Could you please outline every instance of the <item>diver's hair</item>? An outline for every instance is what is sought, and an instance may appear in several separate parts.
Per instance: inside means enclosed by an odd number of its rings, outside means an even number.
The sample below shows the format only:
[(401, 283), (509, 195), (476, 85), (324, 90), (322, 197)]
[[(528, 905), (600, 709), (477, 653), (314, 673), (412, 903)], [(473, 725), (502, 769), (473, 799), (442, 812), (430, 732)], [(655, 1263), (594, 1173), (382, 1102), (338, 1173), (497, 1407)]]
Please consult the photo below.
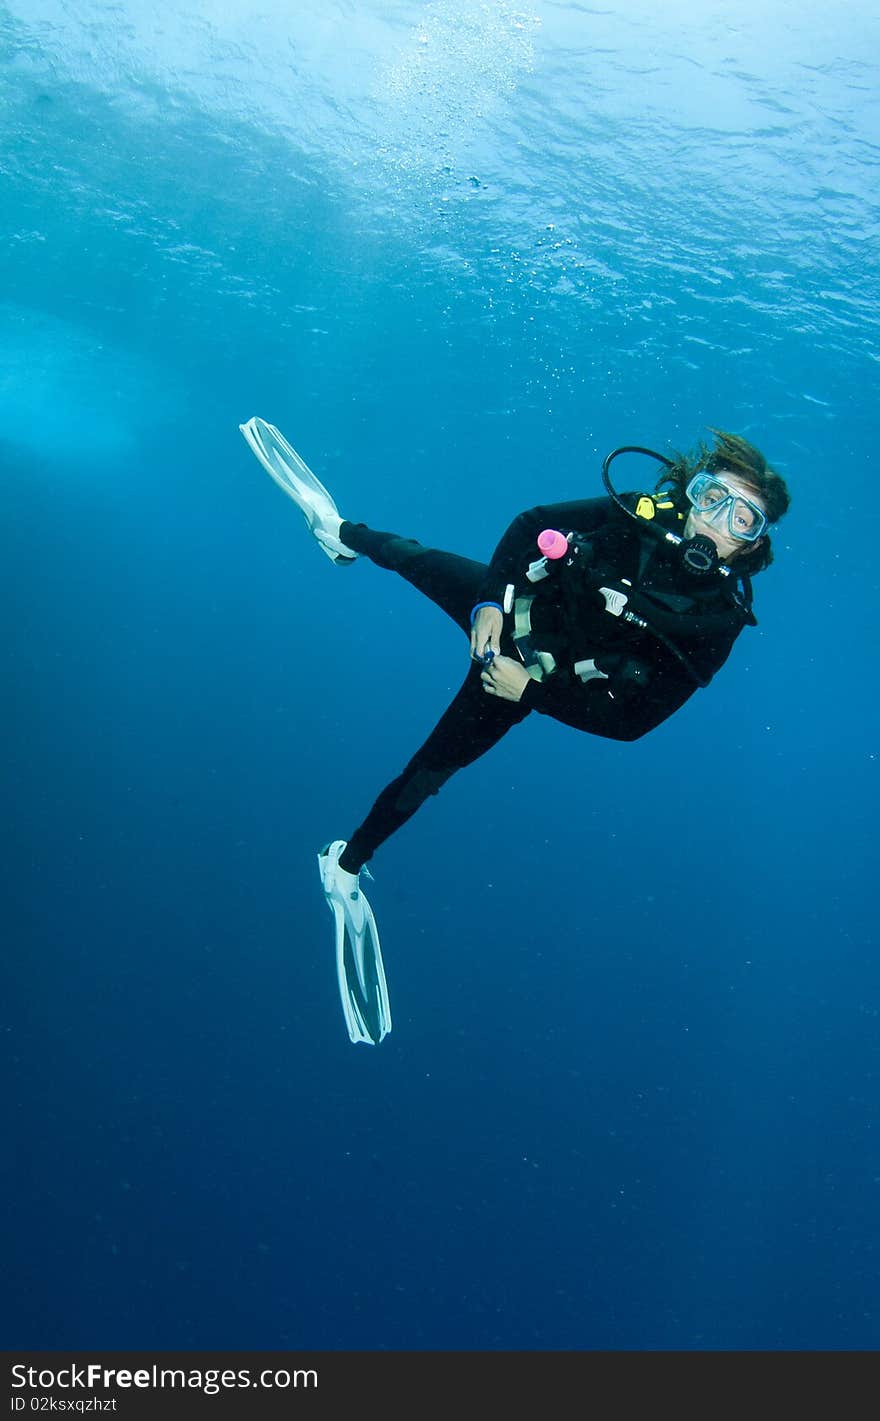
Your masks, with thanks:
[[(700, 472), (720, 473), (725, 470), (736, 475), (759, 495), (765, 507), (768, 523), (775, 524), (789, 509), (790, 495), (784, 479), (770, 467), (760, 450), (740, 436), (709, 427), (714, 437), (714, 446), (710, 449), (703, 441), (689, 454), (674, 452), (672, 467), (666, 470), (657, 485), (657, 490), (673, 486), (673, 495), (683, 513), (688, 507), (685, 490), (691, 479)], [(765, 534), (754, 550), (747, 547), (732, 560), (738, 571), (751, 576), (769, 566), (774, 559), (770, 537)]]

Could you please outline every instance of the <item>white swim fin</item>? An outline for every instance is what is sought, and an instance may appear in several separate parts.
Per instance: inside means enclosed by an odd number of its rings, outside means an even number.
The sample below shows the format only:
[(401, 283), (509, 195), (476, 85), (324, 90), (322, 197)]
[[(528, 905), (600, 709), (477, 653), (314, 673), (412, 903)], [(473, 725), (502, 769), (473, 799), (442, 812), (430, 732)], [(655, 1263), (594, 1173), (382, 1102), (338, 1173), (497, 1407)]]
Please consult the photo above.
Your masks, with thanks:
[(340, 541), (339, 531), (342, 520), (332, 497), (276, 427), (256, 416), (238, 427), (252, 451), (272, 478), (300, 509), (310, 529), (324, 552), (338, 566), (353, 563), (359, 555)]
[(379, 1044), (391, 1030), (391, 1010), (377, 927), (371, 907), (359, 884), (359, 877), (339, 868), (339, 858), (346, 846), (346, 841), (333, 841), (319, 853), (318, 860), (323, 890), (334, 918), (336, 959), (340, 998), (350, 1038), (353, 1043)]

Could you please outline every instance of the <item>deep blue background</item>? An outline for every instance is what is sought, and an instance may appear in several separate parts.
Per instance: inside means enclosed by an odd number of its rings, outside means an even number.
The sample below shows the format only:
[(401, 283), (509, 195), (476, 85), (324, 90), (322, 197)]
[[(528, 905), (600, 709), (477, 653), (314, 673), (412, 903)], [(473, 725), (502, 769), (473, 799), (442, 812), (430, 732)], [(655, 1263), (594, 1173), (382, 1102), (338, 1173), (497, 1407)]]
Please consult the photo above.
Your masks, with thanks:
[[(257, 19), (179, 0), (161, 9), (20, 0), (0, 8), (3, 579), (7, 808), (4, 855), (3, 1345), (53, 1348), (872, 1349), (878, 1345), (878, 965), (876, 951), (876, 536), (878, 25), (853, 6), (668, 5), (658, 21), (648, 0), (599, 12), (574, 4), (403, 3), (264, 4)], [(279, 425), (352, 516), (485, 559), (512, 516), (535, 502), (599, 494), (601, 456), (620, 442), (689, 448), (714, 424), (746, 433), (788, 478), (795, 499), (771, 569), (756, 581), (758, 630), (744, 633), (720, 678), (644, 742), (617, 746), (534, 717), (427, 806), (376, 858), (372, 898), (382, 929), (395, 1029), (378, 1051), (348, 1044), (314, 854), (327, 839), (348, 834), (433, 725), (467, 668), (461, 635), (403, 584), (365, 564), (333, 570), (236, 431), (255, 412)]]

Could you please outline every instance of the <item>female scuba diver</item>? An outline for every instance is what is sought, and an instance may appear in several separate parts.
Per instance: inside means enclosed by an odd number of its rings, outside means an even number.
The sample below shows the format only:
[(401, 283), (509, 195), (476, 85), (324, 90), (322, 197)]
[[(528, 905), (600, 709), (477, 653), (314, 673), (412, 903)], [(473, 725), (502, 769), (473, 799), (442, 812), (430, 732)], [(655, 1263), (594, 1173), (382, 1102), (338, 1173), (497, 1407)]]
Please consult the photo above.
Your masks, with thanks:
[[(340, 568), (363, 556), (403, 577), (442, 609), (470, 639), (471, 666), (463, 685), (421, 748), (385, 790), (350, 838), (329, 843), (318, 856), (322, 887), (334, 917), (338, 982), (351, 1042), (379, 1043), (391, 1028), (390, 1004), (376, 923), (359, 879), (374, 851), (458, 770), (478, 759), (533, 710), (606, 739), (634, 741), (666, 720), (719, 671), (744, 625), (755, 625), (750, 578), (773, 561), (768, 530), (790, 506), (786, 485), (757, 449), (740, 436), (713, 429), (714, 445), (672, 459), (639, 446), (623, 446), (607, 456), (601, 469), (607, 496), (540, 507), (521, 513), (505, 532), (488, 565), (342, 519), (331, 496), (275, 427), (255, 416), (239, 428), (262, 465), (300, 509), (322, 550)], [(610, 479), (611, 461), (623, 454), (647, 455), (662, 465), (653, 493), (618, 495)]]

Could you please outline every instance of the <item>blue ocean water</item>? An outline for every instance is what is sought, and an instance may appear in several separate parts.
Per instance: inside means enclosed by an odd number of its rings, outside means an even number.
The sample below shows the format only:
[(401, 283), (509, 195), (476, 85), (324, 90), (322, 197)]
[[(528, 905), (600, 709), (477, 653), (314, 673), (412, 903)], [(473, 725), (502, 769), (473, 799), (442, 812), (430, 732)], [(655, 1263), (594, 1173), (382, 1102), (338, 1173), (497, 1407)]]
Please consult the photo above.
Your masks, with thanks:
[[(4, 1063), (4, 1346), (57, 1348), (600, 1349), (872, 1349), (878, 1346), (878, 1053), (875, 450), (878, 360), (879, 20), (861, 4), (799, 0), (609, 5), (432, 0), (268, 0), (259, 7), (9, 0), (0, 7), (3, 559), (6, 764)], [(743, 634), (717, 680), (644, 741), (615, 745), (534, 716), (427, 805), (376, 857), (371, 895), (382, 929), (395, 1029), (379, 1049), (350, 1046), (341, 1018), (315, 850), (350, 832), (433, 726), (467, 668), (461, 635), (406, 585), (368, 565), (333, 570), (236, 430), (253, 413), (280, 425), (350, 516), (485, 560), (513, 515), (536, 503), (601, 494), (601, 457), (622, 442), (688, 449), (714, 425), (745, 433), (789, 479), (794, 503), (755, 591), (759, 627)]]

